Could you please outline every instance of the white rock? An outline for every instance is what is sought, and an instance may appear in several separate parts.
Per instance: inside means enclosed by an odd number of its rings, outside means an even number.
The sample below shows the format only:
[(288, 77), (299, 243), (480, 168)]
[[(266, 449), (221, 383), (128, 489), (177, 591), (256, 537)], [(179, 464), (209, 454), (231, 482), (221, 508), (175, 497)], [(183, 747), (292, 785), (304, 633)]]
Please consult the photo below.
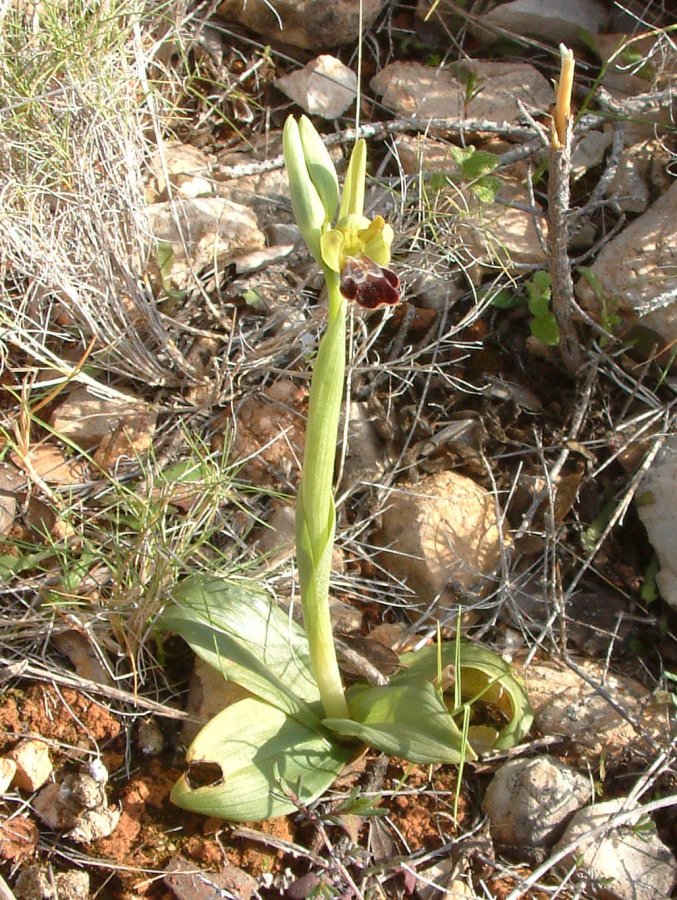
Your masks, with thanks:
[(14, 894), (17, 900), (88, 900), (91, 896), (89, 875), (86, 871), (76, 870), (55, 873), (49, 868), (35, 865), (24, 867), (19, 874), (15, 883)]
[[(631, 223), (618, 235), (603, 247), (591, 268), (599, 280), (607, 297), (619, 303), (620, 308), (632, 312), (641, 319), (641, 324), (655, 331), (669, 344), (677, 339), (677, 218), (677, 180), (643, 215)], [(594, 293), (586, 280), (581, 277), (576, 286), (577, 295), (588, 308), (595, 309), (598, 305)]]
[(27, 739), (22, 741), (6, 755), (15, 762), (16, 768), (13, 783), (19, 789), (32, 792), (41, 787), (49, 778), (53, 769), (48, 746), (45, 742), (35, 739)]
[[(223, 0), (217, 5), (216, 14), (228, 21), (234, 21), (268, 38), (310, 50), (318, 50), (341, 45), (358, 39), (360, 32), (359, 4), (343, 0), (254, 0)], [(385, 4), (385, 0), (363, 0), (362, 7), (364, 29), (369, 27)]]
[[(659, 838), (653, 825), (650, 830), (643, 828), (640, 832), (631, 828), (641, 819), (638, 814), (625, 823), (602, 836), (596, 833), (576, 846), (566, 859), (566, 863), (586, 870), (593, 880), (600, 881), (603, 895), (611, 900), (658, 900), (669, 897), (677, 872), (677, 862), (670, 850)], [(612, 816), (627, 807), (624, 797), (581, 810), (574, 815), (561, 840), (554, 848), (556, 852), (608, 822)]]
[[(268, 563), (272, 565), (292, 555), (294, 551), (296, 535), (295, 518), (295, 507), (288, 504), (276, 504), (272, 507), (265, 526), (256, 531), (255, 543), (258, 553), (267, 558)], [(340, 547), (335, 546), (333, 552), (332, 571), (337, 572), (343, 571), (345, 564), (343, 552)]]
[[(517, 125), (522, 117), (520, 102), (531, 113), (537, 115), (545, 112), (554, 99), (551, 85), (533, 66), (523, 63), (471, 60), (463, 62), (464, 77), (460, 70), (456, 76), (449, 68), (432, 68), (416, 62), (394, 62), (384, 67), (370, 82), (372, 90), (381, 95), (385, 106), (401, 115), (420, 118), (439, 117), (462, 120), (475, 119)], [(475, 93), (468, 102), (466, 84), (468, 71), (476, 76)]]
[(509, 31), (521, 36), (526, 35), (542, 38), (550, 42), (554, 39), (563, 42), (569, 46), (586, 46), (581, 38), (581, 30), (595, 34), (604, 27), (608, 18), (608, 14), (603, 3), (598, 0), (568, 0), (565, 6), (558, 0), (515, 0), (495, 6), (490, 12), (478, 17), (478, 23), (492, 26), (491, 36), (495, 38), (497, 29)]
[(197, 274), (204, 269), (222, 268), (249, 252), (264, 248), (265, 239), (257, 224), (256, 216), (247, 208), (220, 197), (200, 197), (192, 199), (179, 199), (172, 203), (168, 202), (149, 205), (146, 210), (150, 231), (156, 241), (171, 248), (171, 256), (160, 263), (163, 284), (169, 283), (174, 289), (182, 290), (194, 285)]
[(318, 115), (327, 119), (336, 118), (344, 113), (356, 99), (357, 89), (357, 75), (337, 58), (329, 55), (320, 55), (304, 67), (278, 79), (275, 83), (278, 88), (295, 103), (311, 115)]
[(416, 484), (391, 489), (382, 517), (382, 529), (374, 540), (384, 549), (380, 555), (381, 562), (387, 570), (406, 582), (415, 591), (419, 602), (427, 603), (440, 594), (440, 607), (445, 608), (457, 602), (453, 590), (447, 591), (447, 586), (455, 583), (466, 589), (476, 589), (498, 566), (501, 556), (501, 539), (494, 496), (466, 477), (447, 471), (428, 476)]
[(353, 485), (377, 481), (382, 476), (387, 463), (387, 455), (374, 426), (374, 414), (370, 413), (367, 402), (350, 401), (349, 415), (347, 451), (343, 469), (343, 485)]
[[(497, 264), (509, 267), (514, 264), (544, 265), (546, 261), (545, 247), (540, 238), (535, 223), (540, 222), (544, 240), (547, 234), (547, 223), (538, 204), (530, 213), (531, 199), (520, 178), (507, 175), (500, 175), (500, 183), (494, 202), (482, 202), (467, 184), (462, 181), (459, 166), (453, 158), (451, 145), (421, 136), (412, 137), (405, 136), (397, 140), (397, 149), (403, 170), (408, 174), (444, 172), (452, 177), (454, 184), (442, 185), (432, 201), (436, 210), (453, 212), (443, 230), (443, 240), (469, 265), (493, 266)], [(442, 279), (447, 285), (447, 299), (454, 296), (456, 289), (449, 276), (447, 263)], [(434, 268), (428, 263), (419, 267), (429, 278)]]
[(559, 835), (568, 817), (590, 799), (591, 789), (590, 780), (572, 768), (551, 757), (542, 756), (529, 759), (518, 759), (507, 762), (498, 769), (488, 787), (481, 807), (489, 818), (492, 838), (500, 843), (516, 847), (541, 847), (551, 845)]
[(0, 796), (4, 795), (8, 790), (13, 781), (16, 771), (16, 762), (12, 759), (8, 757), (0, 757)]
[(110, 836), (117, 826), (121, 815), (121, 809), (113, 807), (104, 807), (84, 810), (78, 817), (74, 826), (65, 835), (75, 842), (87, 844), (95, 840)]
[(661, 569), (656, 576), (656, 583), (664, 600), (673, 608), (677, 608), (677, 530), (676, 526), (677, 496), (677, 434), (669, 436), (644, 478), (636, 497), (636, 501), (639, 515), (647, 531), (649, 539), (656, 553)]

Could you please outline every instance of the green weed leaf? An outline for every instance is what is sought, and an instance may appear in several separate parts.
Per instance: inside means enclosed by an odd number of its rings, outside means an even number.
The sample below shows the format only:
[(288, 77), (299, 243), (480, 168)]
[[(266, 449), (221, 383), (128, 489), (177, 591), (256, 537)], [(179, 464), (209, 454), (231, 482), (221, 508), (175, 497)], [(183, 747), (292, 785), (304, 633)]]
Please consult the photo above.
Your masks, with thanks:
[(546, 313), (534, 316), (530, 323), (530, 327), (532, 335), (537, 338), (540, 342), (547, 346), (557, 346), (559, 343), (559, 331), (556, 319), (552, 313), (546, 312)]

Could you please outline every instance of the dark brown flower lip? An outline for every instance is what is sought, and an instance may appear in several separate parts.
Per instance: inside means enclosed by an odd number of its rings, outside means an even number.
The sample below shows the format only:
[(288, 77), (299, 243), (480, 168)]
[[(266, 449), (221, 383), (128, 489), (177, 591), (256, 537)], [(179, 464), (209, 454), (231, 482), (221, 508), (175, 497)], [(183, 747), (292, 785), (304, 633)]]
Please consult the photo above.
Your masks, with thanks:
[(340, 291), (347, 300), (355, 300), (366, 309), (375, 309), (381, 306), (394, 306), (401, 301), (400, 279), (394, 271), (386, 267), (379, 266), (367, 257), (355, 258), (350, 256), (346, 261), (341, 274)]

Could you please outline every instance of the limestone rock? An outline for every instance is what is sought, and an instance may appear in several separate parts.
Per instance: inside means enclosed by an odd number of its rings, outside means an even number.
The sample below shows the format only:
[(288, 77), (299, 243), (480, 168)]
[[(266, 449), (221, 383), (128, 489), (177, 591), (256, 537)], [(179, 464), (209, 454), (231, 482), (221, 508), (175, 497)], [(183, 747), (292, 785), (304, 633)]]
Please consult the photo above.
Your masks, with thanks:
[(672, 608), (677, 608), (677, 530), (675, 526), (675, 510), (677, 510), (677, 435), (673, 434), (668, 438), (643, 479), (636, 498), (639, 515), (647, 531), (649, 539), (656, 553), (661, 568), (656, 577), (656, 581), (662, 597)]
[[(473, 119), (517, 125), (522, 117), (519, 102), (530, 112), (535, 115), (545, 112), (553, 100), (553, 90), (545, 78), (531, 65), (522, 63), (469, 60), (454, 72), (448, 68), (433, 68), (417, 62), (394, 62), (384, 67), (370, 82), (372, 90), (381, 95), (384, 104), (399, 115), (420, 118), (441, 117), (460, 120)], [(468, 102), (466, 85), (469, 72), (476, 78), (475, 91)]]
[(45, 742), (35, 739), (27, 739), (19, 742), (7, 755), (16, 765), (13, 783), (19, 789), (32, 792), (43, 786), (50, 776), (53, 769), (48, 746)]
[(66, 830), (66, 836), (78, 843), (89, 843), (94, 840), (109, 836), (116, 829), (121, 813), (120, 809), (108, 805), (105, 787), (106, 781), (98, 779), (85, 772), (68, 773), (59, 783), (48, 784), (35, 798), (34, 809), (38, 816), (53, 830)]
[(14, 886), (14, 895), (17, 900), (87, 900), (91, 897), (90, 886), (90, 878), (88, 872), (74, 869), (64, 872), (54, 873), (45, 867), (35, 865), (24, 868), (19, 874)]
[(592, 130), (584, 134), (575, 143), (572, 155), (572, 177), (574, 181), (584, 176), (588, 170), (600, 165), (603, 161), (607, 150), (612, 142), (612, 130), (608, 126), (600, 131)]
[(439, 595), (442, 608), (452, 605), (458, 601), (447, 587), (456, 584), (466, 589), (476, 589), (498, 566), (501, 556), (501, 536), (497, 518), (495, 497), (468, 478), (447, 470), (427, 477), (416, 484), (397, 487), (390, 492), (382, 518), (382, 529), (374, 540), (383, 549), (379, 557), (383, 566), (395, 576), (405, 581), (416, 593), (418, 602), (426, 604)]
[(176, 141), (166, 141), (153, 155), (149, 163), (151, 178), (146, 189), (146, 198), (149, 203), (168, 200), (172, 196), (189, 199), (214, 193), (212, 183), (209, 177), (211, 170), (210, 160), (206, 153), (197, 147)]
[[(585, 680), (573, 670), (553, 662), (534, 662), (521, 673), (527, 685), (530, 702), (534, 710), (534, 725), (542, 734), (566, 737), (571, 741), (573, 754), (583, 761), (592, 760), (603, 752), (611, 759), (617, 758), (631, 746), (640, 747), (644, 746), (642, 737), (627, 718), (637, 720), (641, 732), (649, 733), (653, 739), (663, 745), (669, 743), (671, 726), (668, 713), (653, 707), (646, 689), (637, 681), (629, 677), (607, 672), (603, 666), (591, 660), (585, 660), (577, 663), (592, 683)], [(628, 718), (621, 715), (593, 685), (597, 685), (626, 711)]]
[[(531, 199), (520, 178), (502, 174), (494, 201), (478, 197), (469, 183), (462, 180), (460, 168), (452, 154), (453, 147), (448, 143), (421, 136), (411, 137), (405, 136), (397, 140), (397, 150), (403, 170), (409, 175), (422, 171), (427, 174), (440, 172), (449, 175), (452, 183), (441, 186), (437, 192), (430, 195), (436, 211), (441, 215), (446, 215), (443, 240), (470, 266), (493, 266), (497, 264), (509, 268), (512, 264), (546, 265), (545, 240), (548, 226), (539, 205), (530, 212)], [(536, 226), (538, 220), (543, 236), (542, 242)], [(448, 272), (445, 272), (446, 283), (450, 283)], [(426, 264), (425, 268), (429, 273), (431, 266)]]
[(177, 290), (184, 290), (192, 286), (198, 273), (205, 269), (222, 268), (248, 253), (265, 247), (265, 239), (257, 224), (256, 216), (247, 208), (220, 197), (199, 197), (191, 199), (182, 198), (169, 202), (151, 204), (146, 209), (150, 232), (161, 247), (156, 264), (162, 284)]
[[(277, 0), (273, 3), (268, 0), (222, 0), (216, 10), (217, 15), (228, 21), (234, 21), (268, 38), (310, 50), (319, 50), (337, 46), (354, 41), (359, 37), (359, 6), (351, 0)], [(364, 27), (369, 28), (385, 4), (385, 0), (363, 0)]]
[[(307, 394), (306, 390), (295, 385), (291, 379), (280, 379), (264, 390), (261, 396), (248, 395), (236, 411), (236, 427), (232, 450), (232, 459), (243, 461), (242, 475), (257, 484), (276, 484), (281, 481), (286, 484), (297, 479), (299, 461), (302, 457), (305, 440), (305, 425), (303, 417)], [(232, 427), (232, 411), (228, 410), (214, 422), (216, 429)]]
[[(542, 210), (538, 205), (530, 212), (530, 200), (527, 189), (519, 181), (504, 177), (496, 195), (495, 202), (481, 202), (471, 189), (463, 188), (460, 192), (456, 192), (459, 214), (445, 240), (458, 248), (458, 252), (472, 265), (493, 267), (499, 265), (508, 269), (515, 265), (544, 266), (546, 262), (545, 242), (547, 237), (547, 227), (545, 219), (541, 218)], [(542, 242), (535, 224), (536, 219), (541, 222)]]
[(507, 762), (498, 769), (488, 787), (481, 807), (489, 818), (492, 838), (499, 843), (519, 847), (537, 847), (550, 846), (560, 834), (568, 817), (590, 799), (590, 781), (574, 769), (551, 757), (542, 756), (529, 759), (518, 759)]
[(12, 759), (8, 757), (0, 757), (0, 797), (6, 793), (13, 781), (17, 769), (16, 762)]
[(677, 872), (677, 862), (670, 850), (659, 838), (653, 825), (650, 830), (643, 828), (641, 832), (633, 829), (640, 818), (638, 814), (605, 834), (591, 833), (589, 840), (583, 840), (594, 829), (604, 826), (612, 816), (627, 807), (626, 798), (619, 798), (581, 810), (574, 815), (555, 851), (565, 847), (572, 842), (583, 839), (565, 860), (566, 864), (586, 869), (591, 878), (603, 884), (603, 896), (613, 900), (655, 900), (669, 897)]
[(163, 882), (177, 900), (210, 900), (217, 897), (237, 897), (243, 900), (249, 900), (256, 893), (257, 881), (243, 870), (231, 863), (226, 859), (218, 872), (202, 871), (186, 858), (177, 855), (172, 857), (166, 867)]
[(90, 386), (80, 386), (73, 389), (52, 414), (51, 423), (56, 433), (69, 438), (85, 449), (97, 448), (93, 458), (102, 465), (110, 467), (122, 456), (126, 455), (135, 458), (149, 449), (154, 434), (157, 416), (157, 412), (140, 398), (128, 393), (118, 393), (113, 396), (98, 396)]
[(655, 190), (657, 194), (665, 193), (672, 186), (668, 168), (672, 159), (661, 141), (653, 139), (640, 141), (628, 147), (621, 153), (616, 173), (606, 191), (606, 196), (612, 197), (621, 209), (627, 212), (642, 213), (649, 207), (651, 189)]
[[(606, 296), (619, 304), (620, 309), (632, 312), (641, 319), (641, 324), (655, 331), (669, 344), (677, 338), (677, 285), (675, 279), (677, 268), (677, 180), (643, 215), (629, 224), (624, 230), (603, 247), (591, 268), (599, 280)], [(595, 310), (598, 305), (594, 293), (587, 280), (581, 278), (576, 285), (577, 294), (585, 306)]]
[(356, 99), (357, 85), (357, 75), (338, 59), (329, 55), (320, 55), (304, 67), (278, 79), (275, 83), (277, 88), (310, 115), (317, 115), (326, 119), (333, 119), (343, 114)]

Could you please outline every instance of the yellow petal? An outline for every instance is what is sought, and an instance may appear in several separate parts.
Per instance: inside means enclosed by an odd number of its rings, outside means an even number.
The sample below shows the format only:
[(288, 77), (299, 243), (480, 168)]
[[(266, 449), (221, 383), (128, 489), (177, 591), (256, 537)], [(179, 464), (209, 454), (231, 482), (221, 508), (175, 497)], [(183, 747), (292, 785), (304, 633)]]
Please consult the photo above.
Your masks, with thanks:
[(363, 251), (364, 255), (380, 266), (387, 266), (390, 262), (390, 250), (394, 235), (393, 229), (390, 225), (385, 223), (381, 216), (377, 216), (365, 233), (363, 233), (359, 236), (364, 239), (364, 247)]
[(336, 273), (340, 273), (343, 263), (344, 235), (339, 229), (333, 229), (324, 233), (320, 238), (320, 242), (322, 262), (330, 269)]

